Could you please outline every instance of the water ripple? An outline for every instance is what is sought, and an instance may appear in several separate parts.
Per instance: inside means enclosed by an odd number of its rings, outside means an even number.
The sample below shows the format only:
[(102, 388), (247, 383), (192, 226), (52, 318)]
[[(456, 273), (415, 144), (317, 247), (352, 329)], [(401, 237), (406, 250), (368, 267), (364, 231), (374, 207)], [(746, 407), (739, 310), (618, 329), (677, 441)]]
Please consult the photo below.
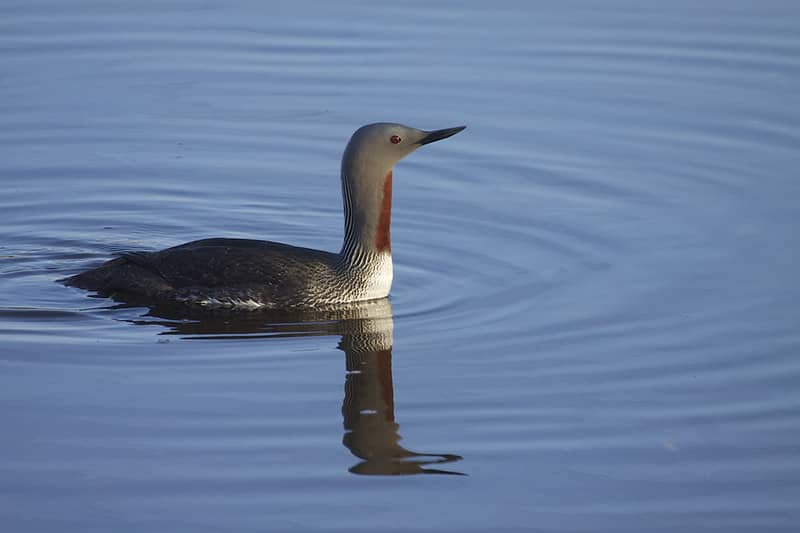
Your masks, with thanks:
[[(203, 3), (5, 2), (0, 5), (0, 152), (0, 352), (4, 437), (1, 490), (13, 499), (0, 516), (17, 531), (62, 528), (69, 509), (88, 509), (77, 529), (109, 530), (102, 516), (137, 516), (146, 530), (172, 529), (183, 513), (209, 529), (270, 529), (266, 514), (314, 528), (335, 514), (344, 529), (450, 524), (452, 529), (701, 530), (711, 528), (791, 531), (797, 522), (792, 489), (800, 473), (794, 452), (799, 418), (797, 227), (800, 46), (793, 2), (568, 3), (434, 4), (417, 0), (367, 9), (363, 3)], [(392, 237), (396, 277), (389, 312), (359, 316), (195, 315), (182, 311), (116, 305), (55, 282), (120, 250), (160, 248), (208, 236), (263, 238), (336, 251), (342, 231), (338, 170), (341, 150), (355, 126), (376, 120), (396, 120), (429, 128), (467, 123), (464, 134), (416, 153), (396, 168)], [(397, 446), (399, 421), (371, 419), (377, 399), (386, 399), (389, 384), (409, 440), (464, 454), (470, 484), (437, 484), (343, 483), (342, 440), (357, 450), (377, 434)], [(354, 339), (395, 347), (394, 368), (345, 359)], [(382, 510), (381, 521), (341, 512), (355, 501)], [(477, 513), (487, 501), (498, 508), (493, 524)], [(346, 404), (360, 384), (364, 406)], [(377, 423), (354, 437), (355, 420)], [(376, 462), (361, 457), (353, 470), (376, 468)]]

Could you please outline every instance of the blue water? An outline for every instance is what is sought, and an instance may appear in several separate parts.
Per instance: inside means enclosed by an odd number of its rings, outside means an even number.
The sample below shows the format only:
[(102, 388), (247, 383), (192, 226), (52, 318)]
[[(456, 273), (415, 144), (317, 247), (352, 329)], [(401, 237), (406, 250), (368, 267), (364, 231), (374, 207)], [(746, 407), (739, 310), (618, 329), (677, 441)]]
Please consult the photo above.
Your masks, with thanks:
[[(800, 285), (797, 274), (800, 261), (800, 5), (793, 1), (428, 3), (308, 2), (43, 2), (0, 2), (0, 528), (3, 532), (252, 531), (797, 531), (800, 520)], [(197, 316), (116, 304), (54, 282), (125, 250), (153, 250), (208, 236), (259, 238), (336, 251), (343, 238), (338, 158), (353, 130), (373, 121), (395, 121), (430, 130), (467, 123), (467, 131), (414, 153), (395, 168), (392, 244), (396, 276), (390, 300), (329, 314)]]

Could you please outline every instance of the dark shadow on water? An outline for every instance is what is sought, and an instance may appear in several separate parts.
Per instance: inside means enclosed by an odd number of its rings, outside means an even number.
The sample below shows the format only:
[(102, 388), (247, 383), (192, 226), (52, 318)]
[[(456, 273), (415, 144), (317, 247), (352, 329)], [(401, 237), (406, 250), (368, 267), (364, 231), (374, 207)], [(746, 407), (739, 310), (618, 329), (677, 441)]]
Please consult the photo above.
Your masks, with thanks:
[(215, 339), (311, 336), (340, 336), (339, 348), (345, 352), (346, 371), (342, 409), (344, 429), (343, 444), (361, 461), (348, 470), (354, 474), (369, 475), (398, 475), (431, 474), (466, 475), (460, 472), (441, 469), (434, 466), (459, 461), (462, 457), (454, 454), (413, 452), (400, 445), (399, 425), (395, 417), (392, 368), (393, 328), (392, 308), (387, 298), (328, 310), (290, 311), (240, 311), (192, 309), (185, 307), (152, 307), (146, 315), (130, 322), (142, 325), (157, 325), (167, 328), (163, 334), (193, 339)]

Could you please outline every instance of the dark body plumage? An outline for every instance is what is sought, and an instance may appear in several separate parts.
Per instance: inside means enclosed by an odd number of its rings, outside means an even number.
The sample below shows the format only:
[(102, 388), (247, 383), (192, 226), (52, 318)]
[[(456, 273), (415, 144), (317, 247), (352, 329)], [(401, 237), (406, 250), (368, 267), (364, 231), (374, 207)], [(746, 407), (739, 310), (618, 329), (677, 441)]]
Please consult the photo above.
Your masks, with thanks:
[(347, 301), (357, 287), (347, 287), (345, 280), (355, 269), (342, 260), (339, 254), (267, 241), (216, 238), (200, 240), (154, 252), (128, 252), (96, 268), (63, 280), (68, 285), (95, 291), (103, 295), (134, 295), (158, 301), (166, 300), (215, 306), (231, 306), (310, 307)]

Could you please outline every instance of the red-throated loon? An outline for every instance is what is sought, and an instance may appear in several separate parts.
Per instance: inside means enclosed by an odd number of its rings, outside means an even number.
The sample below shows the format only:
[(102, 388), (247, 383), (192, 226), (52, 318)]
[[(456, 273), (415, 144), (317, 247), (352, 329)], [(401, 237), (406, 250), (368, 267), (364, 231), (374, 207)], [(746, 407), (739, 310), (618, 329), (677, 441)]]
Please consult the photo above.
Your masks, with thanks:
[(377, 123), (361, 127), (352, 136), (343, 154), (341, 169), (341, 178), (344, 209), (344, 241), (340, 252), (334, 253), (268, 241), (220, 238), (204, 239), (154, 252), (127, 252), (93, 269), (63, 280), (65, 284), (112, 296), (157, 302), (178, 302), (215, 307), (284, 308), (321, 307), (386, 297), (389, 293), (393, 277), (390, 235), (393, 165), (423, 145), (449, 137), (463, 130), (465, 126), (429, 131), (425, 131), (394, 123)]

